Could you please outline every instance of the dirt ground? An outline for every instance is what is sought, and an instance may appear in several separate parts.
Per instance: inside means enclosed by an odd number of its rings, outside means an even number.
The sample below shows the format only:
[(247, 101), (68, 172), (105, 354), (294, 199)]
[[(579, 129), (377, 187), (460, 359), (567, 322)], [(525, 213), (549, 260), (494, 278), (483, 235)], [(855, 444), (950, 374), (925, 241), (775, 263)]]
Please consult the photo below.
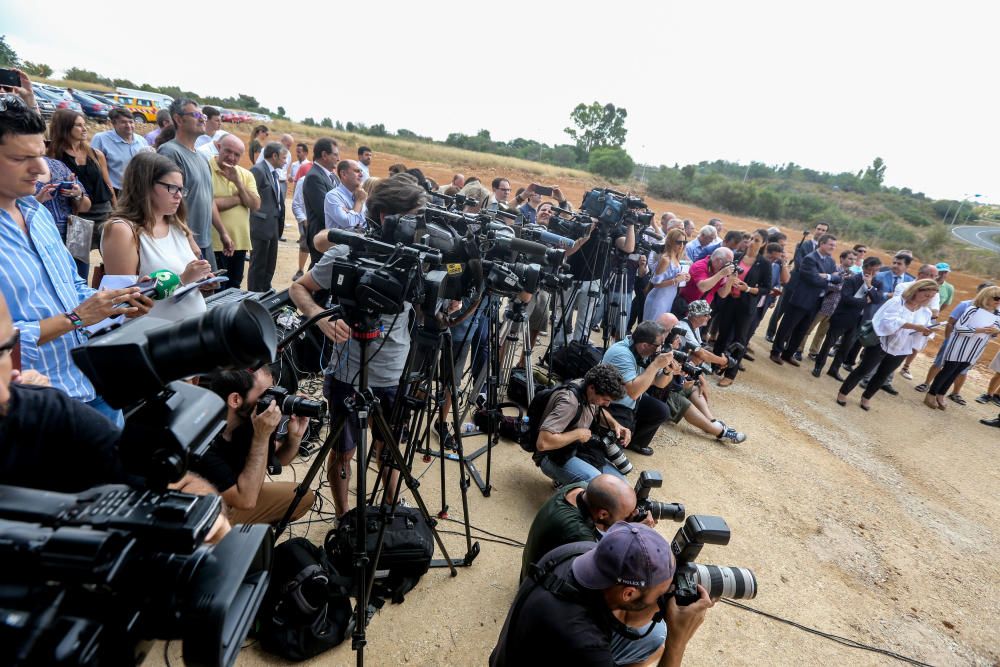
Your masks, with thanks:
[[(900, 396), (877, 395), (870, 413), (858, 409), (859, 390), (844, 408), (834, 403), (838, 383), (825, 376), (815, 380), (806, 368), (778, 367), (766, 360), (766, 342), (759, 335), (753, 344), (758, 358), (731, 388), (712, 390), (716, 415), (749, 435), (742, 445), (724, 445), (683, 425), (663, 427), (654, 440), (653, 457), (632, 457), (637, 468), (662, 470), (666, 484), (654, 497), (686, 504), (688, 512), (723, 516), (734, 531), (730, 546), (706, 546), (701, 561), (752, 568), (759, 579), (759, 594), (750, 606), (806, 625), (938, 665), (1000, 665), (997, 620), (1000, 616), (1000, 473), (998, 432), (977, 422), (998, 412), (970, 400), (968, 407), (950, 405), (946, 412), (928, 410), (910, 382), (897, 377)], [(515, 592), (522, 551), (517, 548), (480, 540), (481, 555), (453, 579), (446, 570), (430, 570), (402, 605), (387, 605), (370, 623), (365, 658), (369, 665), (485, 665)], [(721, 603), (713, 609), (687, 650), (686, 665), (896, 665), (896, 660), (844, 646)], [(491, 497), (484, 497), (474, 485), (468, 492), (469, 519), (476, 528), (523, 541), (536, 510), (553, 489), (520, 448), (503, 440), (493, 451)], [(433, 513), (442, 505), (438, 464), (418, 462), (413, 472), (421, 478), (420, 492)], [(289, 224), (286, 244), (282, 244), (275, 285), (286, 285), (295, 271), (296, 231)], [(456, 463), (448, 463), (446, 491), (452, 518), (462, 518)], [(345, 665), (355, 661), (349, 641), (304, 665)], [(671, 210), (702, 225), (711, 213), (674, 203), (652, 202), (656, 211)], [(239, 657), (239, 665), (284, 664), (250, 644)], [(963, 394), (970, 399), (983, 391), (988, 377), (975, 368)], [(465, 556), (464, 538), (442, 535), (452, 558)], [(977, 277), (954, 276), (960, 298), (967, 298)], [(438, 165), (413, 164), (444, 183), (452, 174)], [(379, 154), (371, 172), (383, 176), (389, 164), (403, 160)], [(578, 202), (586, 184), (563, 184), (572, 202)], [(912, 367), (915, 378), (922, 378), (931, 360), (921, 355)], [(749, 229), (762, 224), (720, 215), (733, 227)], [(328, 526), (314, 523), (307, 535), (320, 543)], [(299, 462), (281, 478), (301, 477), (309, 462)], [(181, 660), (180, 642), (172, 642), (167, 651), (174, 665)], [(658, 528), (670, 538), (678, 526), (667, 521)], [(480, 447), (482, 437), (466, 442), (466, 452)], [(163, 663), (161, 646), (147, 663)], [(442, 522), (440, 529), (460, 530), (459, 524)], [(486, 456), (475, 462), (485, 474)], [(515, 187), (528, 182), (511, 175)], [(478, 173), (487, 183), (492, 174)]]

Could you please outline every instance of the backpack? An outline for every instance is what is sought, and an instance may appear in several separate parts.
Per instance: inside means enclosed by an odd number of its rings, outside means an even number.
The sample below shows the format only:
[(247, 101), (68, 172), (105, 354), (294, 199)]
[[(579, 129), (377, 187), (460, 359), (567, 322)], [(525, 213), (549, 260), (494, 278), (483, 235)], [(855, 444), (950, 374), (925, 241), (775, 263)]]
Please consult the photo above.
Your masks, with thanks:
[(355, 624), (348, 592), (352, 583), (349, 578), (339, 576), (322, 549), (303, 537), (288, 539), (274, 548), (271, 581), (256, 618), (256, 636), (265, 651), (293, 661), (305, 660), (337, 646), (353, 633)]
[[(434, 551), (434, 541), (432, 531), (419, 509), (399, 505), (388, 518), (382, 548), (376, 568), (375, 584), (372, 591), (374, 598), (390, 599), (395, 603), (403, 602), (405, 594), (412, 590), (429, 568)], [(324, 546), (332, 562), (342, 571), (352, 571), (352, 566), (357, 530), (358, 511), (356, 507), (342, 517), (337, 528), (328, 532)], [(365, 512), (366, 530), (366, 553), (373, 559), (380, 526), (379, 515), (381, 509), (369, 506)]]
[[(496, 425), (497, 431), (501, 437), (522, 444), (528, 433), (524, 417), (524, 411), (517, 403), (507, 402), (502, 402), (497, 406), (500, 410), (512, 408), (517, 410), (517, 417), (501, 414)], [(473, 415), (473, 422), (480, 433), (489, 433), (489, 411), (484, 408), (477, 408)]]
[(602, 352), (589, 342), (582, 342), (574, 340), (554, 351), (551, 356), (552, 370), (562, 379), (567, 381), (584, 377), (589, 370), (602, 362)]
[(528, 425), (527, 434), (519, 443), (525, 451), (537, 453), (536, 444), (540, 428), (546, 408), (551, 398), (556, 392), (568, 389), (576, 394), (578, 401), (578, 409), (570, 424), (574, 425), (581, 417), (586, 399), (581, 388), (575, 382), (569, 382), (545, 389), (536, 393), (527, 410)]

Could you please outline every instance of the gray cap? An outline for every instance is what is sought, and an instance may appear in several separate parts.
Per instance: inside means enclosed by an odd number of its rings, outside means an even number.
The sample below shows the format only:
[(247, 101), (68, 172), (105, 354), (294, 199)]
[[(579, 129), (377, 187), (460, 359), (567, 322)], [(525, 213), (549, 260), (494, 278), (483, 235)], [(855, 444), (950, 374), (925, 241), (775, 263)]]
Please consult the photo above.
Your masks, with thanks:
[(593, 549), (577, 557), (572, 564), (572, 572), (578, 583), (591, 590), (602, 590), (618, 584), (643, 588), (656, 586), (672, 578), (675, 570), (675, 562), (669, 542), (656, 531), (646, 525), (621, 521), (614, 524)]

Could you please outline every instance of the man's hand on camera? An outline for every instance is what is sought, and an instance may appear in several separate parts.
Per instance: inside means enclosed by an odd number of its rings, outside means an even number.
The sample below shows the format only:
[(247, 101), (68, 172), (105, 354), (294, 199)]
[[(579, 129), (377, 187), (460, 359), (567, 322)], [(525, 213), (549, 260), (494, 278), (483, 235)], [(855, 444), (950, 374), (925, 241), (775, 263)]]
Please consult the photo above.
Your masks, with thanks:
[(654, 358), (651, 364), (654, 368), (661, 369), (668, 369), (674, 361), (673, 356), (670, 352), (659, 352)]
[(618, 425), (615, 430), (616, 437), (621, 441), (623, 446), (627, 446), (631, 439), (631, 431), (627, 428), (623, 426)]
[(319, 329), (330, 339), (336, 343), (343, 343), (350, 339), (350, 327), (344, 320), (328, 318), (320, 321), (318, 324)]
[[(296, 442), (301, 442), (308, 427), (309, 423), (309, 417), (301, 415), (294, 415), (289, 418), (288, 427), (288, 436)], [(300, 394), (298, 395), (307, 398), (306, 396)]]
[[(196, 474), (188, 472), (177, 482), (169, 484), (167, 488), (195, 495), (218, 495), (218, 490), (208, 481)], [(209, 544), (216, 544), (224, 538), (232, 527), (225, 515), (220, 513), (205, 540)]]
[(255, 409), (251, 415), (251, 419), (253, 426), (255, 436), (262, 436), (269, 437), (272, 432), (276, 429), (281, 419), (281, 413), (276, 402), (272, 402), (267, 409), (258, 414)]
[(576, 436), (577, 441), (585, 443), (589, 441), (592, 437), (592, 433), (589, 429), (583, 428), (578, 428), (573, 431)]
[(680, 659), (687, 644), (703, 622), (708, 610), (714, 605), (714, 601), (709, 598), (707, 591), (703, 586), (698, 585), (699, 600), (687, 606), (679, 606), (675, 598), (671, 597), (667, 604), (666, 620), (668, 629), (667, 634), (666, 649), (660, 662), (660, 666), (669, 665), (680, 665)]

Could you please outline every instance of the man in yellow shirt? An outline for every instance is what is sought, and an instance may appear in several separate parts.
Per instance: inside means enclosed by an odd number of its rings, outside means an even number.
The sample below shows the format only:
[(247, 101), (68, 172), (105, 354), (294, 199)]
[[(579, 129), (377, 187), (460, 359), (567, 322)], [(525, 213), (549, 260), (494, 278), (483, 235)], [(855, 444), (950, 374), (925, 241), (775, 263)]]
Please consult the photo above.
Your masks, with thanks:
[(223, 225), (233, 242), (233, 253), (228, 256), (224, 254), (222, 242), (217, 231), (212, 229), (213, 248), (218, 268), (227, 270), (228, 282), (225, 287), (241, 287), (245, 270), (246, 256), (251, 247), (249, 229), (249, 214), (260, 207), (260, 199), (253, 174), (238, 164), (245, 150), (242, 140), (230, 133), (216, 142), (219, 154), (208, 159), (212, 175), (214, 201), (218, 208)]

